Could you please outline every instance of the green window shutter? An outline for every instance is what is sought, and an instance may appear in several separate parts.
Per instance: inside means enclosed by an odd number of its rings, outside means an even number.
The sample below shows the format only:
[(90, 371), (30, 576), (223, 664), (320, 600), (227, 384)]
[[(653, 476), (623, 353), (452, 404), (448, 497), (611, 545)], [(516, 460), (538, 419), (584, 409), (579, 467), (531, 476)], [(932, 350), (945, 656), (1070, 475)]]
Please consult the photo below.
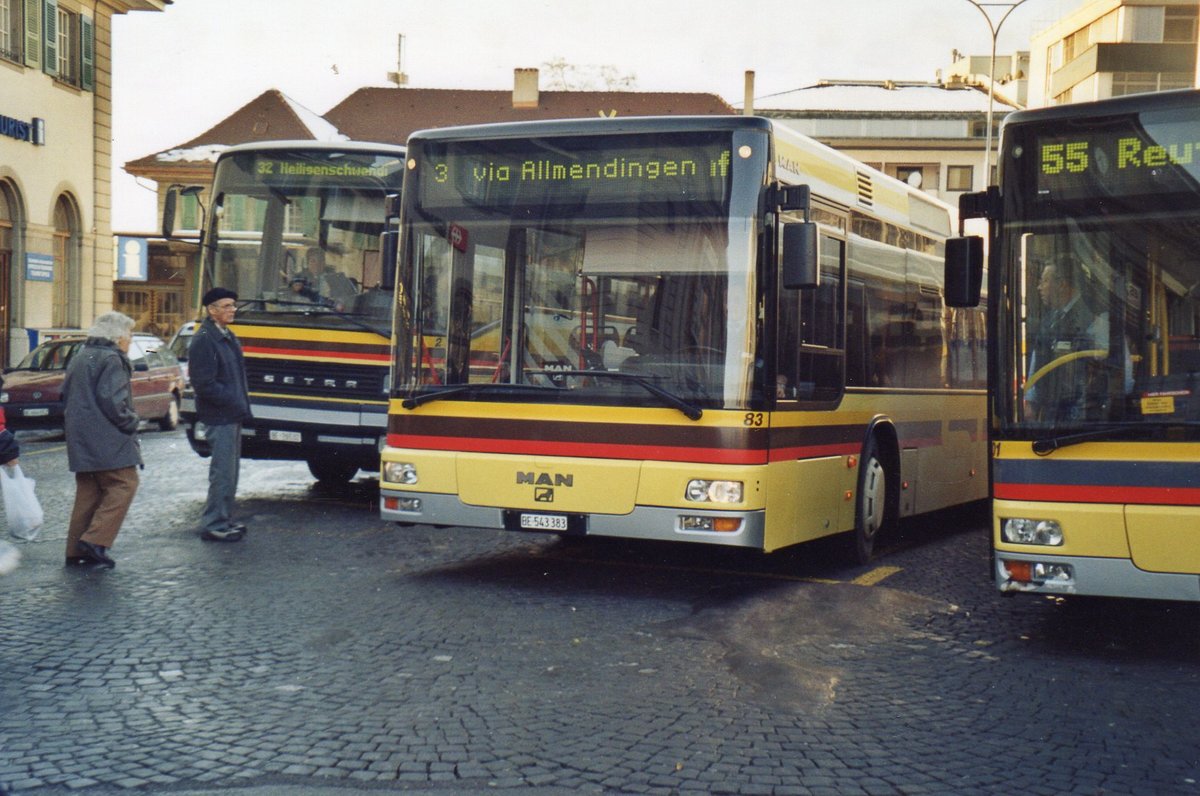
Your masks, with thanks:
[(57, 0), (44, 0), (43, 9), (43, 57), (42, 68), (45, 73), (52, 76), (58, 76), (57, 29)]
[(180, 228), (187, 230), (198, 229), (198, 198), (194, 195), (184, 195), (181, 210), (181, 214), (182, 218)]
[(89, 17), (80, 15), (80, 72), (81, 88), (88, 91), (95, 91), (95, 40), (94, 21)]
[(24, 0), (24, 61), (25, 65), (36, 68), (41, 66), (41, 0)]

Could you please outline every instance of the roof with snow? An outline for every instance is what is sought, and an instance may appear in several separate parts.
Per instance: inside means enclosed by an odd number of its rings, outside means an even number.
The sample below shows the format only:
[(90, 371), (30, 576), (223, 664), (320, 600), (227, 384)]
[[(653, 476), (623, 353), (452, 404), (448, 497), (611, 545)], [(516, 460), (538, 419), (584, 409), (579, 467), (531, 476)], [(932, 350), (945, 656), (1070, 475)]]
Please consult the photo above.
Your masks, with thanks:
[(281, 140), (345, 141), (350, 139), (327, 120), (276, 89), (272, 89), (263, 93), (208, 130), (190, 140), (170, 149), (126, 163), (124, 168), (133, 175), (168, 164), (213, 163), (219, 154), (231, 145), (256, 141)]

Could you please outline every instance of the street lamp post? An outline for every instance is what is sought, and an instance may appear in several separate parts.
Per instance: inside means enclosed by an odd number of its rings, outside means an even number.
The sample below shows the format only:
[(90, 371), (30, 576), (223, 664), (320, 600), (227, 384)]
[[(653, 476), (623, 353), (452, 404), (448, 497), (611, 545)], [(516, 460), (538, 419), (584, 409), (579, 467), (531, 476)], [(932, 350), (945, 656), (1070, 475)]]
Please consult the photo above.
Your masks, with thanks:
[[(997, 41), (1000, 30), (1010, 14), (1027, 0), (1014, 0), (1010, 2), (981, 2), (977, 0), (966, 0), (979, 10), (987, 22), (991, 35), (991, 52), (988, 89), (988, 106), (986, 120), (985, 167), (985, 184), (990, 183), (991, 172), (993, 116)], [(997, 21), (992, 18), (991, 9), (1005, 9)]]

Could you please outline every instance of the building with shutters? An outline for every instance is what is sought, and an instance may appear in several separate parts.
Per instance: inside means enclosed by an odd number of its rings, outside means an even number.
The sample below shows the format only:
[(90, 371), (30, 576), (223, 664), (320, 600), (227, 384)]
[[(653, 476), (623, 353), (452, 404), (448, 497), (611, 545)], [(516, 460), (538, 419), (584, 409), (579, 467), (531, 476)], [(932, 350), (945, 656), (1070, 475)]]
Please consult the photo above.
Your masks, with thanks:
[(111, 227), (112, 16), (133, 11), (163, 11), (170, 0), (0, 0), (0, 364), (13, 365), (41, 337), (54, 330), (87, 328), (96, 315), (112, 308), (113, 249)]

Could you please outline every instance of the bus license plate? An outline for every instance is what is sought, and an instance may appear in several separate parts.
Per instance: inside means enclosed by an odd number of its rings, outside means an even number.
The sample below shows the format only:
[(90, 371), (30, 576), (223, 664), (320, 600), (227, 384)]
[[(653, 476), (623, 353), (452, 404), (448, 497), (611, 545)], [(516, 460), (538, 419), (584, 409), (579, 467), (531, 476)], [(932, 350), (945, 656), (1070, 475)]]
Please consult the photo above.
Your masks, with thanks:
[(301, 432), (284, 430), (270, 430), (269, 435), (269, 439), (273, 441), (277, 441), (295, 443), (300, 443), (302, 440)]
[(533, 530), (567, 531), (568, 527), (567, 517), (558, 515), (532, 514), (521, 513), (519, 520), (521, 529)]

